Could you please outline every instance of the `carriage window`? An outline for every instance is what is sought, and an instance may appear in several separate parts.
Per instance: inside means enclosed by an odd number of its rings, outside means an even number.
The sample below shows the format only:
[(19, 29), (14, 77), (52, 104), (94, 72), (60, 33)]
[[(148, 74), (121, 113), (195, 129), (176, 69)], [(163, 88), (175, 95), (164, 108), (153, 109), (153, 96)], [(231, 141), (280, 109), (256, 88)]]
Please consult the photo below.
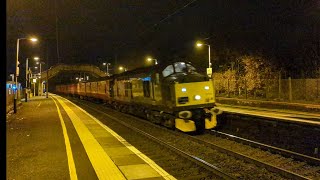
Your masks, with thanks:
[(170, 65), (166, 67), (162, 72), (163, 77), (166, 77), (174, 73), (174, 70), (172, 65)]

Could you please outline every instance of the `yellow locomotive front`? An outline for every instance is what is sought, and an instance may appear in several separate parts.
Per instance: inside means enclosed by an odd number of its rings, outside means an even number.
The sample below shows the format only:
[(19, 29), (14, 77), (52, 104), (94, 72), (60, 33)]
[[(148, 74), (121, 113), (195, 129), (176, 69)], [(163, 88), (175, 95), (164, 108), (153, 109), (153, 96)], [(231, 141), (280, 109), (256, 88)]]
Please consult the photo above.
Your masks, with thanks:
[(184, 83), (174, 84), (176, 103), (176, 107), (180, 107), (181, 111), (179, 111), (178, 116), (175, 120), (176, 128), (182, 131), (187, 132), (192, 132), (196, 131), (201, 132), (205, 129), (211, 129), (217, 127), (217, 122), (216, 115), (221, 112), (215, 109), (215, 96), (213, 86), (213, 84), (211, 80), (207, 81), (199, 82)]
[[(215, 108), (215, 97), (213, 83), (208, 77), (197, 72), (195, 68), (189, 63), (183, 62), (175, 62), (172, 67), (172, 71), (170, 66), (164, 69), (163, 73), (164, 77), (164, 84), (168, 84), (171, 88), (170, 93), (166, 95), (171, 97), (171, 101), (167, 101), (167, 105), (171, 106), (174, 110), (176, 115), (175, 122), (175, 127), (180, 130), (184, 132), (195, 132), (202, 133), (206, 129), (211, 129), (217, 127), (217, 120), (216, 115), (222, 112)], [(170, 75), (166, 76), (167, 71)]]

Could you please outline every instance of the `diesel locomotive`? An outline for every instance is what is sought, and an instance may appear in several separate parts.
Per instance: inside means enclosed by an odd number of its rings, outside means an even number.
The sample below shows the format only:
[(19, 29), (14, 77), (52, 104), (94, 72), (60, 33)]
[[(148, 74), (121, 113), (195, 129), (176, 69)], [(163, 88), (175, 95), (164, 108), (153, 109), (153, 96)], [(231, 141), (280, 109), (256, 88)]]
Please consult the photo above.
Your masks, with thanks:
[(216, 116), (222, 112), (215, 107), (215, 99), (213, 83), (206, 75), (200, 74), (192, 64), (188, 62), (179, 62), (166, 64), (160, 64), (148, 67), (139, 68), (94, 81), (90, 82), (80, 82), (76, 84), (60, 85), (56, 85), (56, 93), (70, 95), (78, 97), (82, 99), (94, 99), (102, 101), (121, 112), (133, 114), (146, 119), (154, 123), (185, 132), (192, 132), (201, 133), (206, 129), (216, 128), (218, 124)]

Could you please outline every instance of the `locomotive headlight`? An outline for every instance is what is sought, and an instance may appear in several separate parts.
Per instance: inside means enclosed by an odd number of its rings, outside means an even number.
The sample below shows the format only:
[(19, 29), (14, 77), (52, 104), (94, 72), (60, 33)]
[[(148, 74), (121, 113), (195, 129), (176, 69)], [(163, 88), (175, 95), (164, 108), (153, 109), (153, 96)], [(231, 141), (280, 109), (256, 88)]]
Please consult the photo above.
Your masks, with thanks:
[(194, 98), (196, 100), (200, 100), (201, 98), (201, 96), (199, 95), (195, 95)]
[(185, 88), (180, 89), (183, 91), (181, 92), (186, 92), (188, 90)]
[(209, 86), (205, 86), (204, 88), (205, 90), (209, 90)]

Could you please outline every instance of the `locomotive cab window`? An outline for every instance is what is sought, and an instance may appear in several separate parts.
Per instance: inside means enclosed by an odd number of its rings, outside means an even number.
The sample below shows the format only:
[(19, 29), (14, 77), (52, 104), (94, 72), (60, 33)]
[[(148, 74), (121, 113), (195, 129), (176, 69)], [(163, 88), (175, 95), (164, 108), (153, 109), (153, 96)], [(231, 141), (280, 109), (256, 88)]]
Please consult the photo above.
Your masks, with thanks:
[(170, 65), (166, 67), (162, 72), (163, 77), (166, 77), (174, 73), (174, 70), (172, 65)]
[(187, 71), (190, 72), (196, 72), (196, 68), (193, 66), (189, 64), (187, 64)]
[(183, 62), (176, 62), (178, 63), (174, 63), (175, 71), (175, 72), (179, 73), (177, 72), (186, 72), (186, 64)]
[(175, 70), (176, 73), (183, 72), (185, 73), (196, 72), (196, 68), (191, 65), (184, 62), (178, 62), (174, 64)]

